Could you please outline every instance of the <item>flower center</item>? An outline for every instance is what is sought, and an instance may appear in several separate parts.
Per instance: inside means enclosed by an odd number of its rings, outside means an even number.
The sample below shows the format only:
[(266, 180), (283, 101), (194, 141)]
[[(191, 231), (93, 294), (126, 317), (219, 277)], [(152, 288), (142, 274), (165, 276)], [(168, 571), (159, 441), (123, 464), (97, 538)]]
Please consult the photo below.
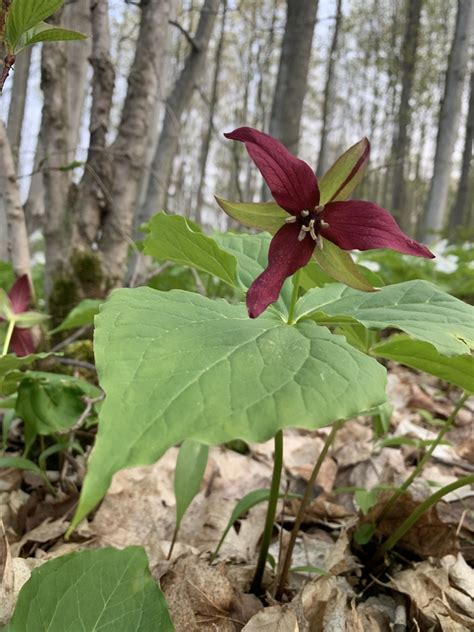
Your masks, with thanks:
[(322, 219), (321, 214), (324, 209), (324, 206), (318, 206), (311, 210), (306, 209), (302, 210), (298, 216), (291, 217), (286, 220), (287, 223), (298, 223), (300, 227), (300, 231), (298, 237), (298, 241), (302, 241), (306, 237), (307, 233), (315, 242), (318, 248), (322, 249), (323, 245), (320, 235), (321, 228), (327, 228), (329, 225)]

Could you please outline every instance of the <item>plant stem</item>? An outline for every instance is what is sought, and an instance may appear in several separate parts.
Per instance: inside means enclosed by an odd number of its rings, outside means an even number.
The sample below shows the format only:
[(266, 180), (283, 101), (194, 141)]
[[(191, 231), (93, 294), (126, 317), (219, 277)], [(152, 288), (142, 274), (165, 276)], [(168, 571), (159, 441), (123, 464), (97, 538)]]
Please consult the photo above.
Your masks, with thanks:
[(379, 558), (392, 549), (399, 540), (404, 536), (426, 511), (436, 504), (437, 501), (449, 493), (459, 488), (470, 484), (474, 484), (474, 473), (443, 487), (430, 496), (413, 511), (392, 534), (384, 543), (377, 552), (376, 557)]
[(300, 277), (301, 269), (294, 274), (293, 279), (293, 290), (291, 298), (290, 306), (289, 307), (287, 324), (291, 325), (294, 321), (295, 308), (298, 298), (299, 287), (300, 281)]
[(293, 550), (306, 509), (311, 499), (314, 483), (319, 472), (322, 464), (326, 456), (340, 426), (341, 422), (335, 422), (332, 427), (321, 452), (312, 471), (311, 475), (306, 487), (305, 492), (298, 511), (284, 558), (283, 566), (280, 574), (275, 597), (281, 599), (291, 564)]
[(3, 356), (5, 356), (8, 352), (9, 347), (10, 345), (11, 339), (15, 325), (15, 321), (14, 320), (10, 320), (9, 322), (7, 331), (3, 346), (2, 355)]
[(171, 544), (169, 549), (168, 554), (166, 559), (170, 561), (171, 557), (176, 541), (179, 529), (179, 525), (177, 523), (176, 525), (173, 534)]
[(422, 470), (425, 465), (431, 457), (435, 449), (441, 442), (445, 435), (454, 423), (457, 414), (462, 407), (469, 396), (465, 392), (440, 430), (436, 438), (425, 453), (424, 457), (420, 460), (410, 476), (403, 483), (392, 495), (385, 506), (377, 521), (380, 522), (388, 513), (398, 499), (409, 487)]
[(271, 540), (279, 495), (280, 484), (283, 462), (283, 433), (280, 429), (276, 434), (274, 438), (275, 445), (274, 456), (274, 462), (270, 492), (265, 524), (262, 540), (260, 547), (259, 556), (255, 573), (250, 590), (254, 594), (258, 596), (261, 592), (261, 585), (267, 559), (268, 551)]

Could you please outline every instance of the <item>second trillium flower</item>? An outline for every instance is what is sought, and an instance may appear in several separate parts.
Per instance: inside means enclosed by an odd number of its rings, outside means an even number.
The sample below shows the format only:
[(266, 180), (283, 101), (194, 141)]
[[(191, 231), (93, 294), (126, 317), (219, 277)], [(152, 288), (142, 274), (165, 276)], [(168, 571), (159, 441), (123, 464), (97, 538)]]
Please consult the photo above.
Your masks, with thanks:
[[(290, 153), (280, 142), (268, 135), (248, 127), (242, 127), (224, 135), (229, 139), (243, 142), (249, 154), (259, 169), (278, 206), (290, 215), (275, 234), (269, 248), (267, 268), (253, 283), (248, 291), (246, 301), (250, 317), (254, 318), (260, 315), (269, 305), (277, 300), (285, 280), (301, 268), (308, 264), (316, 248), (323, 248), (324, 240), (328, 240), (343, 250), (387, 248), (406, 254), (433, 259), (433, 254), (424, 246), (403, 233), (390, 213), (372, 202), (359, 200), (337, 200), (337, 191), (325, 205), (320, 204), (320, 191), (317, 178), (310, 166)], [(369, 146), (365, 140), (367, 149), (366, 162)]]

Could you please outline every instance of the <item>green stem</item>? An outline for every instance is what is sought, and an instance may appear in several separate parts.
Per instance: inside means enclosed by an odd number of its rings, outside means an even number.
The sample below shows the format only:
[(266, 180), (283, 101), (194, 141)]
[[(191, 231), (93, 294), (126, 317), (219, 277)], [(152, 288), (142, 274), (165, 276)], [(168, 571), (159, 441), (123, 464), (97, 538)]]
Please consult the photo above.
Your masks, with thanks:
[(281, 600), (283, 592), (287, 579), (291, 563), (293, 550), (306, 509), (311, 499), (313, 490), (314, 483), (331, 445), (340, 426), (341, 422), (335, 422), (333, 425), (311, 474), (311, 475), (306, 487), (305, 492), (298, 511), (285, 555), (282, 569), (280, 575), (275, 597)]
[(291, 298), (290, 306), (289, 307), (287, 324), (291, 325), (294, 321), (294, 316), (296, 304), (298, 299), (298, 295), (300, 282), (300, 277), (301, 269), (294, 274), (293, 279), (293, 290)]
[(388, 513), (399, 498), (405, 492), (420, 473), (431, 457), (433, 453), (453, 424), (458, 413), (469, 396), (470, 395), (464, 393), (452, 412), (439, 432), (436, 438), (425, 453), (424, 457), (420, 460), (410, 476), (405, 481), (392, 495), (388, 501), (378, 519), (378, 523), (389, 514)]
[(9, 322), (7, 331), (3, 346), (2, 355), (3, 356), (7, 355), (11, 340), (11, 339), (15, 325), (15, 324), (14, 320), (10, 320)]
[(430, 509), (436, 502), (449, 493), (459, 488), (467, 485), (474, 484), (474, 473), (443, 487), (430, 496), (413, 511), (392, 534), (384, 543), (377, 552), (377, 558), (381, 557), (395, 546), (396, 543), (407, 533), (426, 511)]
[(267, 560), (268, 552), (271, 540), (279, 495), (280, 484), (283, 462), (283, 434), (281, 430), (276, 433), (274, 440), (275, 444), (274, 457), (274, 464), (269, 499), (263, 536), (260, 547), (259, 556), (255, 573), (251, 587), (251, 592), (256, 595), (260, 595), (262, 581)]

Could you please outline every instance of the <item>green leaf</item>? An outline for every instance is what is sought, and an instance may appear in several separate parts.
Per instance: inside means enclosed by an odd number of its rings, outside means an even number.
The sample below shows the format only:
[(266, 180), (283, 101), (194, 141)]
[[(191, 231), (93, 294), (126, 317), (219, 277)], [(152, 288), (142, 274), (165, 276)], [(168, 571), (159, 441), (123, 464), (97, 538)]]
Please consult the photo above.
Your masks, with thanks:
[(426, 281), (417, 280), (386, 286), (376, 293), (366, 294), (338, 284), (329, 284), (322, 288), (308, 291), (298, 302), (296, 308), (296, 318), (301, 320), (310, 317), (323, 324), (340, 324), (358, 322), (371, 329), (383, 329), (389, 327), (396, 327), (416, 339), (430, 343), (442, 354), (450, 356), (466, 354), (474, 343), (474, 311), (473, 307), (445, 293)]
[[(268, 233), (261, 233), (256, 235), (227, 233), (223, 234), (217, 234), (213, 236), (221, 247), (236, 258), (237, 262), (237, 276), (240, 284), (243, 288), (248, 289), (256, 278), (266, 268), (268, 260), (268, 253), (271, 237)], [(274, 303), (269, 315), (273, 309), (277, 310), (286, 319), (291, 298), (293, 284), (291, 279), (287, 279), (282, 288), (279, 299)]]
[(43, 477), (43, 473), (39, 467), (32, 461), (28, 459), (23, 457), (13, 456), (4, 456), (0, 458), (0, 468), (13, 468), (32, 472), (37, 474)]
[(319, 186), (321, 195), (320, 204), (324, 205), (332, 201), (339, 201), (347, 199), (360, 182), (364, 173), (369, 158), (370, 148), (368, 138), (364, 138), (355, 144), (339, 157), (329, 170), (323, 175), (319, 182)]
[(309, 565), (304, 566), (299, 566), (290, 568), (290, 572), (294, 572), (316, 574), (329, 577), (332, 575), (320, 567)]
[(85, 410), (84, 396), (96, 397), (100, 394), (100, 390), (90, 384), (85, 380), (71, 376), (58, 374), (51, 374), (44, 372), (28, 372), (19, 385), (16, 407), (17, 414), (24, 422), (28, 432), (44, 435), (49, 435), (66, 430), (74, 425)]
[(433, 345), (422, 341), (412, 339), (408, 336), (400, 334), (391, 337), (387, 340), (373, 347), (371, 353), (377, 356), (395, 361), (415, 369), (424, 371), (462, 388), (468, 392), (474, 392), (474, 357), (469, 354), (447, 357), (438, 352)]
[(355, 493), (355, 501), (358, 507), (360, 508), (365, 516), (371, 508), (377, 503), (378, 497), (378, 490), (372, 490), (358, 489)]
[(79, 303), (76, 307), (73, 308), (60, 325), (51, 331), (50, 333), (58, 333), (58, 332), (93, 324), (95, 315), (99, 312), (99, 308), (103, 300), (101, 299), (85, 299)]
[(14, 314), (10, 299), (6, 292), (0, 287), (0, 317), (6, 320), (10, 320)]
[(6, 22), (5, 35), (8, 46), (14, 51), (22, 35), (27, 31), (57, 11), (62, 5), (64, 0), (13, 0), (9, 9)]
[[(224, 541), (228, 533), (234, 524), (251, 509), (259, 503), (268, 501), (271, 491), (270, 489), (257, 489), (250, 492), (241, 499), (236, 505), (224, 530), (217, 546), (212, 556), (211, 561), (217, 556)], [(301, 495), (293, 494), (286, 494), (280, 493), (279, 498), (284, 497), (290, 499), (301, 499)]]
[(60, 41), (67, 41), (88, 39), (86, 35), (82, 33), (44, 22), (40, 22), (32, 28), (28, 30), (21, 36), (14, 53), (17, 54), (28, 46), (41, 42)]
[(354, 534), (354, 539), (356, 543), (360, 545), (364, 545), (368, 543), (372, 538), (375, 532), (376, 525), (371, 523), (364, 523), (358, 527)]
[(167, 215), (162, 212), (154, 216), (148, 224), (148, 233), (144, 241), (144, 253), (152, 256), (159, 261), (167, 260), (194, 268), (212, 274), (231, 286), (235, 286), (237, 282), (236, 275), (236, 262), (234, 257), (221, 249), (214, 240), (203, 233), (198, 225), (190, 220), (178, 215)]
[(91, 631), (116, 632), (120, 631), (135, 632), (173, 632), (174, 628), (161, 590), (150, 574), (146, 555), (142, 547), (128, 547), (123, 550), (107, 548), (70, 553), (47, 562), (33, 570), (30, 578), (21, 589), (12, 620), (7, 628), (7, 632), (38, 632), (43, 629), (52, 632), (68, 632)]
[(325, 272), (332, 278), (352, 288), (366, 292), (372, 292), (375, 290), (362, 273), (359, 266), (356, 265), (349, 252), (345, 251), (326, 239), (323, 239), (323, 250), (316, 248), (313, 254), (313, 258), (322, 269)]
[(225, 200), (216, 196), (216, 201), (226, 214), (245, 226), (262, 230), (273, 234), (279, 230), (290, 215), (285, 211), (274, 202), (254, 203), (238, 203)]
[(98, 437), (90, 459), (79, 508), (74, 521), (75, 525), (93, 508), (106, 492), (113, 474), (121, 468), (153, 463), (171, 446), (185, 439), (193, 439), (208, 444), (217, 444), (236, 439), (253, 442), (269, 440), (280, 428), (288, 426), (315, 429), (339, 419), (346, 419), (377, 406), (385, 401), (385, 370), (378, 362), (362, 354), (346, 343), (344, 339), (311, 322), (289, 326), (271, 317), (248, 319), (244, 305), (231, 305), (223, 300), (211, 300), (199, 295), (180, 291), (160, 292), (147, 288), (115, 290), (96, 318), (95, 349), (99, 381), (107, 396), (101, 408)]
[(185, 440), (182, 444), (179, 451), (175, 472), (174, 486), (176, 501), (176, 528), (178, 529), (185, 513), (194, 498), (199, 491), (201, 485), (208, 459), (208, 455), (209, 449), (207, 445), (191, 440)]

